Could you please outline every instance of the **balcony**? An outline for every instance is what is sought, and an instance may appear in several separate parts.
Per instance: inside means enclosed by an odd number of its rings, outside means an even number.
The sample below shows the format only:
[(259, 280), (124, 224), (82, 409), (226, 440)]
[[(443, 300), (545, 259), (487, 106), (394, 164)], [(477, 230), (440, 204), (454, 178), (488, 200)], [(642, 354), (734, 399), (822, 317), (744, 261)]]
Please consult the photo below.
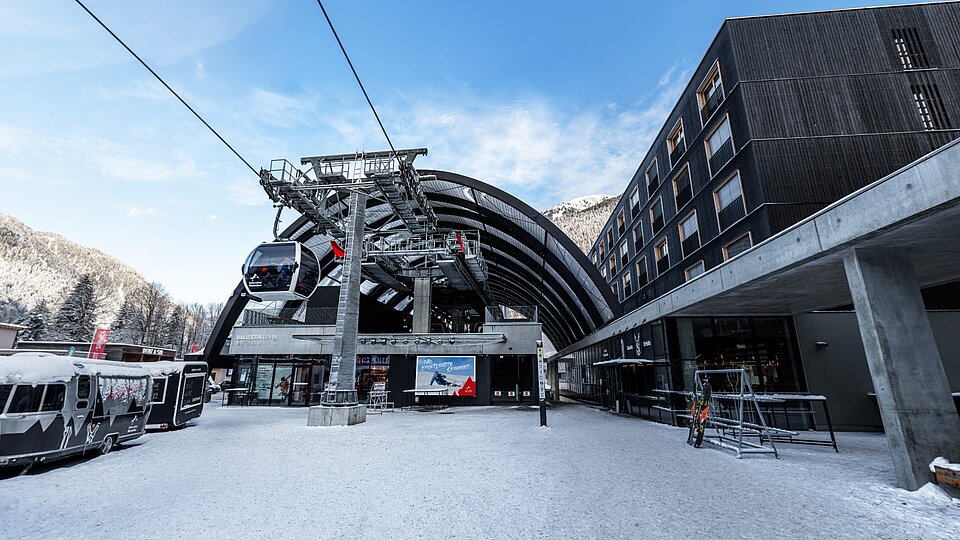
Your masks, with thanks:
[(722, 85), (718, 85), (714, 93), (708, 98), (706, 100), (700, 112), (702, 123), (706, 123), (723, 101), (725, 96)]
[(658, 275), (661, 275), (668, 270), (670, 266), (669, 256), (667, 255), (657, 261), (656, 263)]
[(681, 243), (682, 249), (682, 253), (684, 257), (688, 256), (694, 251), (700, 247), (700, 243), (699, 232), (697, 231), (688, 237), (684, 239)]
[(732, 139), (728, 139), (711, 156), (709, 160), (710, 171), (712, 176), (733, 157), (734, 152), (733, 148)]
[(686, 149), (684, 139), (680, 138), (674, 146), (673, 150), (670, 153), (670, 159), (671, 167), (675, 166)]
[(675, 197), (676, 202), (676, 206), (678, 210), (684, 206), (688, 202), (692, 199), (692, 189), (688, 181), (684, 186), (681, 186)]
[(718, 212), (718, 219), (721, 231), (726, 229), (741, 219), (746, 215), (742, 196), (740, 196)]

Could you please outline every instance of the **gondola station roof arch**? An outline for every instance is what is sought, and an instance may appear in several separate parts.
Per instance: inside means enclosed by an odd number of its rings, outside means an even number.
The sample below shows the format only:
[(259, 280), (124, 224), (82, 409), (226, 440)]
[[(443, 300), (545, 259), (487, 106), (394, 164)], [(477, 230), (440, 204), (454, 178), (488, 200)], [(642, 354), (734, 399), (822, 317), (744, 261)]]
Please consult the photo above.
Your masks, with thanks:
[[(489, 184), (460, 174), (438, 170), (420, 170), (420, 187), (435, 218), (435, 231), (479, 250), (479, 259), (485, 279), (481, 282), (463, 268), (444, 268), (444, 280), (462, 292), (459, 301), (482, 311), (485, 306), (535, 306), (546, 337), (560, 349), (591, 333), (622, 313), (617, 298), (585, 255), (559, 228), (539, 212), (517, 198)], [(336, 234), (307, 215), (302, 215), (278, 235), (284, 239), (300, 242), (316, 254), (320, 264), (320, 285), (337, 285), (341, 268)], [(395, 266), (374, 261), (363, 264), (364, 294), (398, 311), (409, 312), (412, 308), (412, 290), (407, 279), (398, 278)], [(383, 198), (370, 197), (366, 202), (365, 229), (397, 242), (414, 236), (393, 207)], [(249, 299), (241, 282), (223, 311), (205, 350), (208, 356), (221, 349), (231, 328)], [(327, 198), (327, 217), (343, 219), (347, 212), (347, 196), (343, 193), (331, 193)], [(418, 264), (416, 255), (407, 258), (413, 267)], [(464, 233), (464, 238), (453, 231), (476, 231)], [(444, 309), (441, 298), (435, 308)]]

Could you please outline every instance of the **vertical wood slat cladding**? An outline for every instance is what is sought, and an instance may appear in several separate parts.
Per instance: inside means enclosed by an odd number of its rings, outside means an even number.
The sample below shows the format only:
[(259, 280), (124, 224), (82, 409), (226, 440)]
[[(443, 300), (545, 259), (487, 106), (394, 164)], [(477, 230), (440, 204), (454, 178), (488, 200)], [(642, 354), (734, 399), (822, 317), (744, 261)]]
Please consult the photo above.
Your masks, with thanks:
[(960, 11), (959, 4), (930, 4), (887, 8), (867, 9), (736, 19), (727, 22), (738, 59), (741, 80), (770, 79), (899, 71), (901, 67), (893, 43), (892, 28), (916, 28), (921, 39), (930, 42), (925, 51), (932, 66), (960, 67)]

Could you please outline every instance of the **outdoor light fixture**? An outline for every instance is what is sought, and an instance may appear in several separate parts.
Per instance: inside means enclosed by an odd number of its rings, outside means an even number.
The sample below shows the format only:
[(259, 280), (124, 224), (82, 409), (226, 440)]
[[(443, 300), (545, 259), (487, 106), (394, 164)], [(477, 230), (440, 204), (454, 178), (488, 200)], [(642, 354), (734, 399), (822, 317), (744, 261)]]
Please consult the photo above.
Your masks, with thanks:
[(818, 348), (827, 348), (828, 346), (828, 342), (824, 341), (819, 341), (815, 342), (815, 347)]

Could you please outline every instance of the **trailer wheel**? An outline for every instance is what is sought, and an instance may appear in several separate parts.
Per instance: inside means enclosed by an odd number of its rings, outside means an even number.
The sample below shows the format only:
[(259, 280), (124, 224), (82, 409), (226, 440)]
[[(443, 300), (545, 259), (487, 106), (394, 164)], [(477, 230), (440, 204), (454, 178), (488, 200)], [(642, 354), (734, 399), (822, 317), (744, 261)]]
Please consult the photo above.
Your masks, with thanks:
[(100, 455), (105, 455), (109, 453), (113, 449), (116, 444), (116, 435), (110, 435), (105, 437), (101, 444), (99, 448)]

